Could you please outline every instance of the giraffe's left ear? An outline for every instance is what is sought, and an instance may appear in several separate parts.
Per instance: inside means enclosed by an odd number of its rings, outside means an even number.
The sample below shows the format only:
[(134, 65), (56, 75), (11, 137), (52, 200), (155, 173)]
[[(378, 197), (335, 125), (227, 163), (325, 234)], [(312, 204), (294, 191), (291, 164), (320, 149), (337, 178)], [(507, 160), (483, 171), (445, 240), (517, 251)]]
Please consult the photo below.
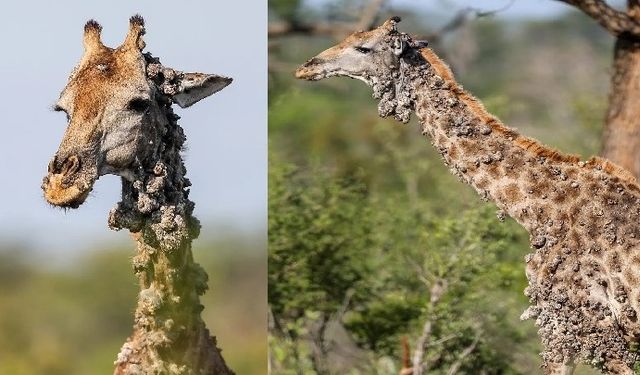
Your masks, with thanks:
[(183, 73), (179, 81), (178, 91), (172, 96), (173, 100), (182, 108), (186, 108), (207, 97), (221, 90), (227, 86), (232, 82), (232, 78), (212, 74), (194, 73)]

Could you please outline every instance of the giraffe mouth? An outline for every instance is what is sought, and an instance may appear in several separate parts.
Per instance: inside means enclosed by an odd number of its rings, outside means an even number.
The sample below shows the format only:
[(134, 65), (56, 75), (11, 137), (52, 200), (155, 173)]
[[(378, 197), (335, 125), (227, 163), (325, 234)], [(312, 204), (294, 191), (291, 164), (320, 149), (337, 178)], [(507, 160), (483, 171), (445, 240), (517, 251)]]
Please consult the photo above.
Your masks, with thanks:
[(316, 81), (321, 79), (325, 77), (319, 72), (315, 69), (311, 68), (305, 64), (305, 65), (299, 67), (295, 72), (295, 77), (299, 79), (309, 80), (312, 81)]
[(74, 183), (70, 184), (67, 182), (68, 178), (62, 174), (48, 174), (43, 180), (42, 188), (44, 192), (45, 200), (52, 205), (64, 208), (78, 208), (87, 198), (93, 187), (94, 180), (87, 182), (78, 180)]

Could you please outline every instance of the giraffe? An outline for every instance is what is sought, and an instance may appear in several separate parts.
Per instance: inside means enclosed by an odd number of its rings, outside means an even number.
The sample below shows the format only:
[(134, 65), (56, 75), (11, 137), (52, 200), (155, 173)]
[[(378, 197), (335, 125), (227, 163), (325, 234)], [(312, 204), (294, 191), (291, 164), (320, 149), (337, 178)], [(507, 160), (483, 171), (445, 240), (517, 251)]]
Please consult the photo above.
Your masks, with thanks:
[(77, 208), (84, 202), (97, 179), (106, 173), (122, 176), (122, 200), (109, 212), (108, 225), (113, 230), (128, 229), (137, 245), (137, 253), (131, 262), (140, 288), (132, 333), (116, 358), (114, 374), (233, 374), (222, 357), (215, 338), (211, 337), (200, 315), (203, 308), (198, 298), (207, 290), (207, 274), (192, 258), (191, 243), (199, 234), (200, 224), (192, 214), (195, 204), (188, 199), (190, 185), (180, 153), (186, 138), (171, 107), (174, 102), (184, 109), (229, 85), (233, 79), (212, 74), (184, 73), (164, 66), (149, 53), (143, 53), (145, 28), (143, 17), (136, 15), (130, 18), (128, 33), (122, 45), (116, 48), (105, 47), (100, 40), (101, 26), (92, 19), (84, 27), (84, 53), (78, 65), (73, 71), (54, 109), (66, 113), (68, 124), (59, 148), (48, 166), (48, 174), (43, 180), (44, 197), (52, 205), (67, 208)]
[(396, 30), (399, 17), (392, 17), (379, 27), (367, 32), (355, 32), (338, 44), (317, 55), (298, 68), (295, 73), (297, 78), (314, 81), (333, 76), (345, 76), (363, 81), (373, 88), (373, 97), (379, 100), (378, 111), (381, 117), (391, 116), (406, 124), (414, 111), (421, 124), (422, 134), (428, 137), (452, 173), (475, 189), (482, 199), (494, 202), (502, 213), (508, 214), (528, 231), (532, 252), (525, 257), (528, 286), (524, 291), (531, 303), (520, 319), (534, 319), (543, 345), (542, 366), (545, 374), (571, 374), (577, 362), (587, 363), (607, 373), (630, 374), (639, 356), (634, 348), (640, 339), (638, 316), (640, 309), (640, 187), (629, 172), (598, 156), (582, 162), (578, 156), (561, 153), (507, 127), (486, 111), (482, 104), (458, 84), (448, 66), (424, 43)]

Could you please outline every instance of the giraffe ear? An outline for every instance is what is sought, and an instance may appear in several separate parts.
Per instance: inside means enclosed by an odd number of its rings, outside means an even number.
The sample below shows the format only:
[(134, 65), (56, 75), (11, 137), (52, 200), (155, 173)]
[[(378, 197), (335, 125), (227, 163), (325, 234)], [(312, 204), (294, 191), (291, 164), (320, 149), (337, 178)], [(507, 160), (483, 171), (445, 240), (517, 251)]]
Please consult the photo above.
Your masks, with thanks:
[(221, 90), (227, 86), (232, 82), (232, 78), (212, 74), (194, 73), (183, 73), (179, 81), (178, 91), (172, 96), (174, 101), (182, 108), (186, 108), (207, 97)]
[(404, 53), (407, 48), (407, 43), (402, 37), (398, 37), (393, 39), (393, 51), (395, 55), (399, 57), (400, 56)]
[(429, 43), (427, 40), (416, 40), (418, 41), (413, 41), (413, 43), (412, 47), (420, 49), (428, 47)]

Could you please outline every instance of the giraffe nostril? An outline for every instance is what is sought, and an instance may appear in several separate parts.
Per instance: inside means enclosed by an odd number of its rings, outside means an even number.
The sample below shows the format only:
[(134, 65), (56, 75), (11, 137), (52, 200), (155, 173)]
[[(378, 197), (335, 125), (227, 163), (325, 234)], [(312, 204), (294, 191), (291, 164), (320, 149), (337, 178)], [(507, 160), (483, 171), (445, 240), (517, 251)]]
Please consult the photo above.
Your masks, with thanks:
[(80, 160), (77, 156), (73, 155), (67, 158), (62, 165), (60, 173), (65, 176), (69, 176), (75, 174), (80, 168)]
[(304, 65), (305, 67), (309, 67), (309, 66), (321, 64), (325, 60), (315, 57), (307, 61)]

